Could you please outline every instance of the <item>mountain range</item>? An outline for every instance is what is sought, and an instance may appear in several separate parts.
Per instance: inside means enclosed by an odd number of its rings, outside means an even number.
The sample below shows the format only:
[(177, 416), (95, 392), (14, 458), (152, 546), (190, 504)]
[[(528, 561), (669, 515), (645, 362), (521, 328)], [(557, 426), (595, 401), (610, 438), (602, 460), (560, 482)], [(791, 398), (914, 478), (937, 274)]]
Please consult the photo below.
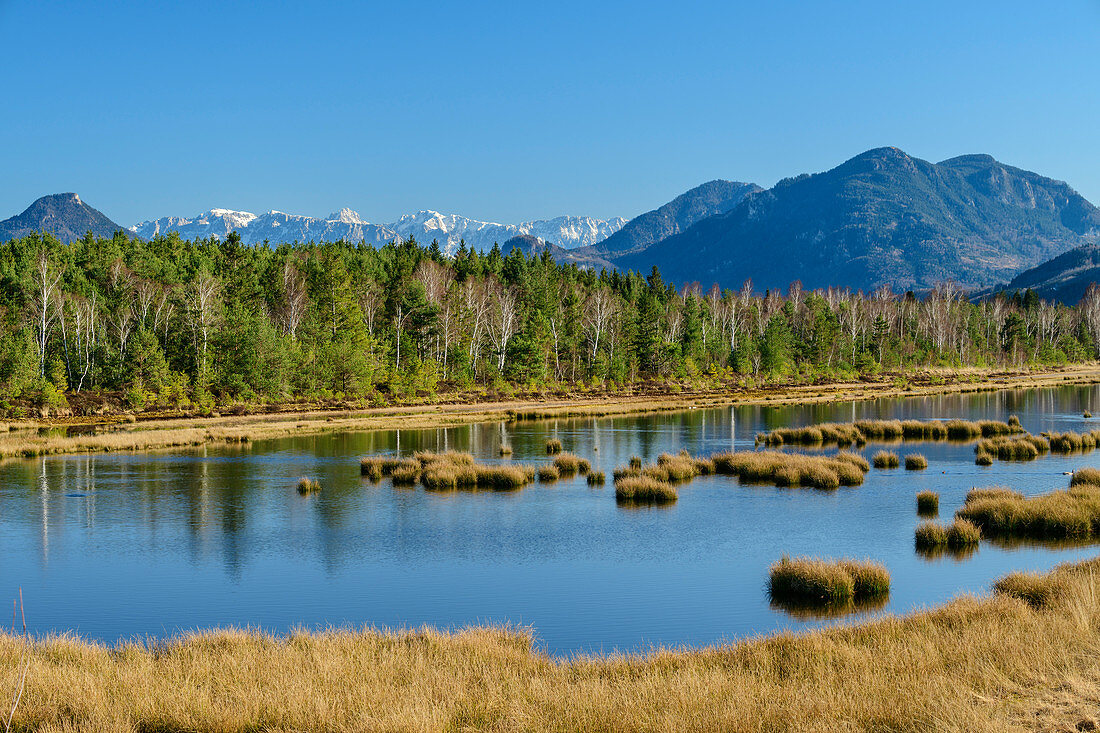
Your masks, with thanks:
[[(1001, 163), (987, 155), (964, 155), (932, 164), (892, 147), (871, 149), (829, 170), (785, 179), (768, 190), (751, 183), (719, 180), (707, 182), (630, 221), (571, 216), (513, 224), (500, 224), (424, 210), (387, 224), (372, 224), (347, 208), (322, 219), (273, 211), (261, 215), (216, 208), (192, 218), (165, 217), (129, 227), (129, 233), (146, 239), (176, 231), (184, 239), (223, 237), (236, 230), (245, 243), (345, 240), (379, 245), (397, 239), (437, 240), (450, 253), (463, 241), (482, 252), (497, 244), (535, 254), (548, 248), (554, 258), (586, 267), (632, 270), (646, 274), (656, 265), (667, 282), (736, 288), (751, 278), (757, 290), (784, 288), (797, 279), (808, 289), (836, 286), (867, 290), (886, 284), (897, 290), (925, 291), (948, 278), (976, 292), (990, 292), (1001, 287), (1034, 287), (1050, 297), (1073, 299), (1100, 275), (1100, 211), (1065, 183)], [(0, 223), (0, 241), (43, 229), (68, 242), (91, 231), (98, 236), (112, 236), (120, 227), (71, 193), (42, 197), (19, 215)]]
[(215, 237), (223, 240), (232, 230), (237, 232), (245, 244), (342, 240), (380, 246), (390, 241), (413, 238), (425, 244), (437, 239), (446, 253), (454, 253), (462, 240), (470, 247), (483, 251), (518, 235), (533, 235), (550, 244), (567, 249), (594, 244), (619, 231), (626, 222), (623, 218), (603, 220), (580, 216), (564, 216), (512, 225), (481, 221), (461, 216), (426, 210), (407, 215), (389, 224), (373, 224), (362, 219), (358, 213), (347, 208), (323, 218), (317, 218), (274, 211), (258, 215), (252, 213), (219, 208), (191, 217), (165, 217), (135, 225), (129, 230), (144, 238), (176, 232), (184, 239)]
[(863, 153), (826, 172), (786, 179), (770, 189), (749, 194), (730, 211), (705, 218), (683, 231), (636, 252), (610, 259), (618, 268), (645, 271), (656, 263), (666, 280), (736, 287), (750, 277), (758, 289), (783, 288), (796, 279), (809, 289), (834, 285), (868, 289), (888, 284), (897, 290), (926, 290), (949, 278), (970, 289), (996, 283), (1100, 236), (1100, 211), (1066, 184), (1000, 163), (988, 155), (967, 155), (933, 164), (913, 157), (896, 148), (880, 148)]

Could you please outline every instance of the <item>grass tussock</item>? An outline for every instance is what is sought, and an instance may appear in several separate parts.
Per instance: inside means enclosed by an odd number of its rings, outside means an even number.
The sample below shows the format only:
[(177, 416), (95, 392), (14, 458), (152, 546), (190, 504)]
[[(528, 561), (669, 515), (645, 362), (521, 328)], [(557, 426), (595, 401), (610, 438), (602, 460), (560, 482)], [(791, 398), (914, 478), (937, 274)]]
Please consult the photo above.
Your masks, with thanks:
[(875, 453), (872, 459), (872, 463), (876, 469), (893, 469), (900, 467), (900, 460), (898, 455), (891, 451), (882, 450)]
[(931, 521), (922, 522), (915, 531), (915, 547), (922, 552), (944, 548), (955, 550), (976, 546), (981, 541), (981, 533), (978, 527), (964, 519), (956, 519), (952, 524), (947, 526)]
[(1094, 450), (1100, 442), (1100, 430), (1080, 433), (1071, 431), (1062, 433), (1052, 432), (1043, 434), (1049, 441), (1050, 450), (1052, 453), (1065, 454)]
[(908, 470), (923, 470), (928, 468), (928, 462), (925, 456), (920, 454), (910, 454), (905, 457), (904, 461), (905, 469)]
[(589, 471), (586, 477), (587, 485), (594, 486), (600, 486), (604, 485), (606, 480), (605, 473), (602, 471)]
[(1070, 585), (1067, 578), (1054, 573), (1034, 573), (1017, 571), (1004, 576), (994, 584), (993, 589), (997, 593), (1020, 599), (1038, 609), (1050, 606), (1058, 599), (1064, 597), (1068, 590)]
[(535, 472), (531, 467), (515, 465), (489, 465), (477, 463), (471, 454), (452, 451), (440, 452), (418, 451), (411, 458), (373, 457), (361, 459), (362, 473), (376, 479), (387, 475), (391, 477), (395, 485), (414, 485), (418, 481), (427, 489), (437, 491), (464, 489), (481, 489), (504, 490), (519, 489), (535, 480)]
[(1081, 468), (1073, 472), (1070, 481), (1070, 486), (1089, 485), (1100, 486), (1100, 469), (1088, 467)]
[(823, 489), (835, 489), (841, 486), (855, 486), (863, 483), (864, 471), (859, 462), (844, 458), (771, 451), (747, 451), (717, 454), (712, 457), (716, 473), (736, 476), (742, 484), (771, 484), (783, 487), (805, 487)]
[(583, 475), (587, 474), (591, 468), (590, 462), (586, 459), (582, 458), (570, 453), (561, 453), (555, 457), (553, 464), (558, 470), (561, 476), (571, 476), (579, 473)]
[(991, 454), (984, 452), (979, 452), (975, 458), (975, 464), (979, 466), (991, 466), (993, 463), (993, 457)]
[(985, 438), (979, 441), (975, 448), (976, 455), (988, 454), (991, 459), (1025, 461), (1034, 460), (1050, 451), (1051, 447), (1049, 441), (1042, 436), (1026, 435), (1019, 436), (1001, 436), (990, 438)]
[(646, 476), (635, 476), (625, 478), (616, 482), (616, 498), (618, 502), (641, 504), (666, 504), (678, 501), (678, 491), (671, 485)]
[(556, 438), (546, 440), (545, 449), (547, 454), (558, 454), (562, 452), (563, 448), (561, 440)]
[(300, 495), (307, 495), (320, 492), (322, 488), (320, 483), (318, 481), (305, 477), (300, 477), (296, 485), (297, 490)]
[(550, 483), (558, 481), (561, 477), (561, 471), (554, 465), (546, 465), (538, 467), (537, 471), (537, 476), (540, 483)]
[(927, 515), (933, 515), (937, 513), (939, 508), (939, 496), (937, 492), (930, 490), (921, 490), (916, 496), (918, 514)]
[(1056, 591), (1016, 580), (998, 583), (998, 592), (983, 598), (965, 596), (936, 609), (799, 633), (788, 632), (700, 649), (656, 649), (647, 653), (551, 658), (535, 647), (533, 633), (507, 628), (469, 628), (448, 634), (429, 629), (394, 631), (336, 629), (280, 636), (230, 629), (187, 634), (154, 643), (130, 642), (111, 647), (70, 636), (36, 637), (27, 647), (21, 636), (0, 632), (0, 690), (16, 690), (23, 649), (30, 651), (26, 688), (12, 719), (13, 731), (200, 731), (319, 730), (346, 733), (368, 730), (843, 730), (946, 730), (985, 733), (1032, 730), (1072, 730), (1095, 714), (1095, 661), (1100, 645), (1100, 561), (1091, 561), (1046, 573)]
[(790, 601), (800, 603), (841, 604), (884, 596), (889, 593), (890, 577), (885, 567), (875, 562), (847, 560), (830, 561), (813, 558), (790, 558), (785, 556), (771, 567), (769, 575), (769, 592), (773, 600)]
[(1022, 431), (1018, 419), (1012, 418), (1007, 422), (990, 420), (970, 421), (957, 419), (948, 421), (929, 420), (863, 419), (850, 423), (821, 423), (803, 427), (780, 428), (756, 435), (756, 442), (769, 446), (834, 444), (840, 447), (861, 446), (870, 441), (892, 441), (907, 440), (916, 441), (973, 440), (978, 438), (1012, 434)]
[(1043, 495), (1027, 498), (1009, 493), (969, 495), (963, 507), (956, 512), (957, 517), (968, 520), (980, 528), (983, 534), (992, 536), (1043, 539), (1100, 539), (1100, 487), (1082, 484)]
[(499, 456), (509, 456), (513, 454), (513, 450), (512, 446), (508, 445), (501, 445), (499, 449)]

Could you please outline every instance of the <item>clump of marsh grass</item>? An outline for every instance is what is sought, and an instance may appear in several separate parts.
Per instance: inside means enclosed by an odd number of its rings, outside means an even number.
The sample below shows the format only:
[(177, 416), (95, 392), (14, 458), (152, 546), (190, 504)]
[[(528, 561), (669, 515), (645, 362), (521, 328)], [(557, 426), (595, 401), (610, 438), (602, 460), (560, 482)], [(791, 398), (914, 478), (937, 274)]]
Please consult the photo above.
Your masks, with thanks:
[(1079, 485), (1089, 485), (1100, 486), (1100, 469), (1088, 467), (1074, 471), (1069, 482), (1071, 487)]
[(632, 456), (629, 461), (629, 467), (633, 469), (641, 469), (643, 462), (641, 458), (637, 456)]
[(554, 465), (545, 465), (539, 467), (537, 470), (537, 474), (538, 480), (542, 483), (551, 483), (561, 479), (561, 471)]
[(859, 429), (855, 425), (848, 423), (822, 423), (817, 425), (791, 428), (779, 428), (766, 433), (758, 434), (756, 441), (771, 446), (779, 446), (784, 444), (799, 445), (815, 445), (825, 443), (834, 443), (841, 447), (848, 446), (855, 443), (862, 444), (865, 440)]
[(975, 460), (975, 464), (981, 466), (991, 466), (993, 462), (993, 456), (985, 452), (981, 452), (976, 455)]
[(563, 448), (562, 441), (556, 438), (551, 438), (546, 441), (545, 448), (547, 454), (558, 454), (562, 452)]
[(1041, 608), (1048, 607), (1056, 599), (1065, 594), (1068, 584), (1065, 577), (1053, 573), (1041, 574), (1016, 571), (1004, 576), (995, 583), (993, 588), (996, 593), (1017, 598), (1024, 601), (1035, 608)]
[(1062, 433), (1052, 432), (1043, 434), (1049, 441), (1050, 449), (1052, 453), (1064, 454), (1094, 450), (1100, 442), (1100, 430), (1081, 433), (1071, 431)]
[(605, 482), (606, 479), (604, 471), (588, 471), (586, 478), (588, 485), (593, 486), (602, 486)]
[(482, 488), (496, 490), (508, 490), (521, 488), (535, 480), (535, 470), (528, 466), (478, 464), (471, 454), (452, 451), (441, 452), (418, 451), (409, 459), (363, 459), (364, 470), (373, 473), (391, 475), (395, 484), (413, 485), (418, 480), (427, 489), (435, 491)]
[(747, 451), (741, 452), (717, 454), (712, 457), (716, 473), (737, 476), (740, 482), (751, 484), (771, 484), (783, 487), (809, 487), (823, 489), (834, 489), (840, 486), (858, 486), (864, 481), (864, 471), (859, 461), (837, 457), (809, 455), (771, 451)]
[(1087, 419), (1091, 419), (1092, 415), (1090, 411), (1086, 409), (1083, 413), (1083, 418)]
[(624, 503), (653, 504), (665, 504), (677, 501), (679, 493), (671, 485), (646, 476), (628, 477), (616, 482), (616, 500)]
[(590, 462), (586, 459), (582, 458), (570, 453), (561, 453), (555, 457), (553, 464), (558, 470), (561, 476), (571, 476), (578, 473), (583, 475), (588, 473), (591, 467)]
[(956, 519), (951, 525), (947, 526), (931, 521), (922, 522), (915, 531), (915, 545), (918, 550), (925, 551), (932, 551), (943, 548), (957, 550), (975, 546), (980, 542), (981, 532), (977, 526), (963, 519)]
[(404, 459), (391, 456), (376, 456), (361, 458), (361, 474), (367, 476), (373, 480), (379, 480), (384, 476), (389, 476), (396, 467), (400, 465)]
[(499, 449), (499, 455), (504, 456), (509, 456), (513, 454), (513, 448), (509, 445), (501, 445)]
[(297, 490), (300, 495), (307, 495), (320, 492), (322, 488), (319, 482), (306, 477), (300, 477), (296, 485)]
[(841, 451), (834, 455), (835, 460), (846, 462), (854, 466), (863, 473), (867, 473), (870, 469), (870, 464), (866, 458), (859, 454)]
[(1006, 424), (1015, 431), (1022, 431), (1022, 427), (1019, 418), (1015, 415), (1011, 415), (1008, 419)]
[(906, 470), (925, 470), (928, 466), (928, 462), (925, 456), (918, 454), (910, 454), (905, 457), (904, 462)]
[(875, 453), (872, 459), (872, 463), (876, 469), (891, 469), (900, 467), (900, 460), (897, 454), (891, 451), (882, 450)]
[(769, 595), (775, 600), (827, 605), (844, 604), (860, 600), (881, 597), (889, 593), (890, 577), (885, 567), (875, 562), (847, 560), (831, 561), (813, 558), (791, 558), (784, 556), (769, 569)]
[(1050, 451), (1050, 445), (1047, 439), (1040, 436), (1025, 435), (1013, 437), (1001, 436), (990, 438), (985, 438), (979, 441), (975, 448), (976, 454), (987, 454), (1002, 460), (1011, 460), (1024, 461), (1033, 460)]
[(1100, 536), (1100, 486), (1079, 484), (1068, 489), (1028, 498), (1006, 489), (970, 492), (963, 507), (956, 512), (957, 517), (973, 523), (986, 535), (1009, 538), (1060, 539), (1094, 539)]
[(917, 507), (918, 513), (922, 515), (934, 515), (938, 513), (939, 503), (939, 497), (937, 492), (930, 490), (922, 490), (916, 495)]
[(390, 474), (391, 479), (394, 485), (415, 485), (420, 477), (422, 470), (422, 464), (416, 460), (411, 459), (403, 462), (394, 467)]

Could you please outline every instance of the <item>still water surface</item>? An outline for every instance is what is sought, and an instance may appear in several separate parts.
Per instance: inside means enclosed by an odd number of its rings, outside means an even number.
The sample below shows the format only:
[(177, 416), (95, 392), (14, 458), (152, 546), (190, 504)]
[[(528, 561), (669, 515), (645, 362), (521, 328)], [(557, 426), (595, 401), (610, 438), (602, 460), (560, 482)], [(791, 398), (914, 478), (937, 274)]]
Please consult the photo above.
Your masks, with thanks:
[[(331, 626), (444, 627), (498, 622), (532, 626), (539, 646), (553, 653), (648, 649), (651, 645), (703, 645), (781, 629), (833, 623), (771, 607), (765, 589), (768, 566), (783, 554), (875, 558), (890, 568), (894, 583), (885, 612), (905, 612), (967, 592), (986, 593), (992, 580), (1013, 569), (1041, 569), (1096, 553), (1095, 547), (997, 546), (986, 542), (969, 558), (924, 559), (913, 550), (916, 492), (928, 487), (941, 493), (940, 518), (949, 520), (970, 487), (1003, 484), (1032, 495), (1067, 486), (1066, 470), (1100, 465), (1100, 452), (982, 468), (973, 464), (973, 444), (905, 443), (894, 450), (925, 453), (931, 466), (924, 472), (871, 470), (864, 485), (832, 492), (740, 485), (731, 477), (702, 477), (680, 488), (680, 502), (668, 508), (617, 507), (609, 474), (635, 454), (648, 460), (685, 448), (695, 454), (752, 448), (756, 432), (774, 427), (867, 417), (1005, 419), (1015, 413), (1029, 431), (1088, 429), (1097, 423), (1080, 417), (1086, 407), (1100, 415), (1100, 388), (1064, 388), (780, 408), (754, 406), (631, 417), (472, 425), (444, 430), (392, 431), (284, 439), (190, 451), (51, 457), (0, 462), (0, 598), (23, 589), (29, 624), (38, 633), (71, 631), (105, 641), (230, 625), (277, 631)], [(607, 487), (589, 488), (582, 477), (510, 492), (433, 493), (359, 478), (358, 460), (362, 455), (445, 448), (472, 451), (480, 460), (497, 461), (501, 442), (514, 446), (513, 462), (545, 463), (544, 441), (552, 436), (608, 474)], [(294, 489), (298, 476), (316, 477), (325, 488), (318, 496), (300, 497)], [(862, 451), (868, 457), (882, 445), (871, 443)]]

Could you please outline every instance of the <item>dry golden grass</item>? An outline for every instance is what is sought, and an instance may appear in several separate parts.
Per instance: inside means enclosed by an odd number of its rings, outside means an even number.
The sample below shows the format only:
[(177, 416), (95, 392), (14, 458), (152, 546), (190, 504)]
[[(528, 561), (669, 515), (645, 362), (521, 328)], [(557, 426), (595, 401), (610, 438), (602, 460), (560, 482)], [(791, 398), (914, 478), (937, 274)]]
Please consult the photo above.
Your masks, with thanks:
[[(1057, 569), (1047, 577), (1059, 589), (1038, 606), (1019, 598), (1018, 582), (985, 599), (964, 597), (936, 610), (799, 634), (788, 633), (700, 650), (666, 649), (643, 655), (551, 658), (532, 650), (532, 638), (518, 630), (479, 628), (448, 634), (432, 631), (332, 631), (277, 637), (237, 630), (200, 633), (154, 645), (128, 644), (113, 649), (67, 636), (35, 641), (24, 695), (12, 725), (18, 731), (416, 731), (465, 730), (526, 731), (676, 730), (697, 731), (995, 731), (1070, 730), (1096, 717), (1100, 688), (1100, 561)], [(19, 673), (20, 637), (0, 634), (0, 690), (11, 690)]]
[(1100, 486), (1077, 484), (1067, 489), (1027, 498), (1006, 489), (976, 490), (969, 492), (964, 506), (955, 513), (958, 518), (969, 521), (979, 528), (983, 536), (992, 537), (1051, 539), (1087, 539), (1100, 537)]
[(741, 452), (715, 454), (712, 458), (716, 473), (737, 476), (740, 482), (751, 484), (771, 483), (777, 486), (808, 487), (823, 489), (834, 489), (840, 486), (855, 486), (863, 483), (865, 461), (854, 459), (843, 453), (833, 456), (808, 455), (773, 451), (745, 451)]

